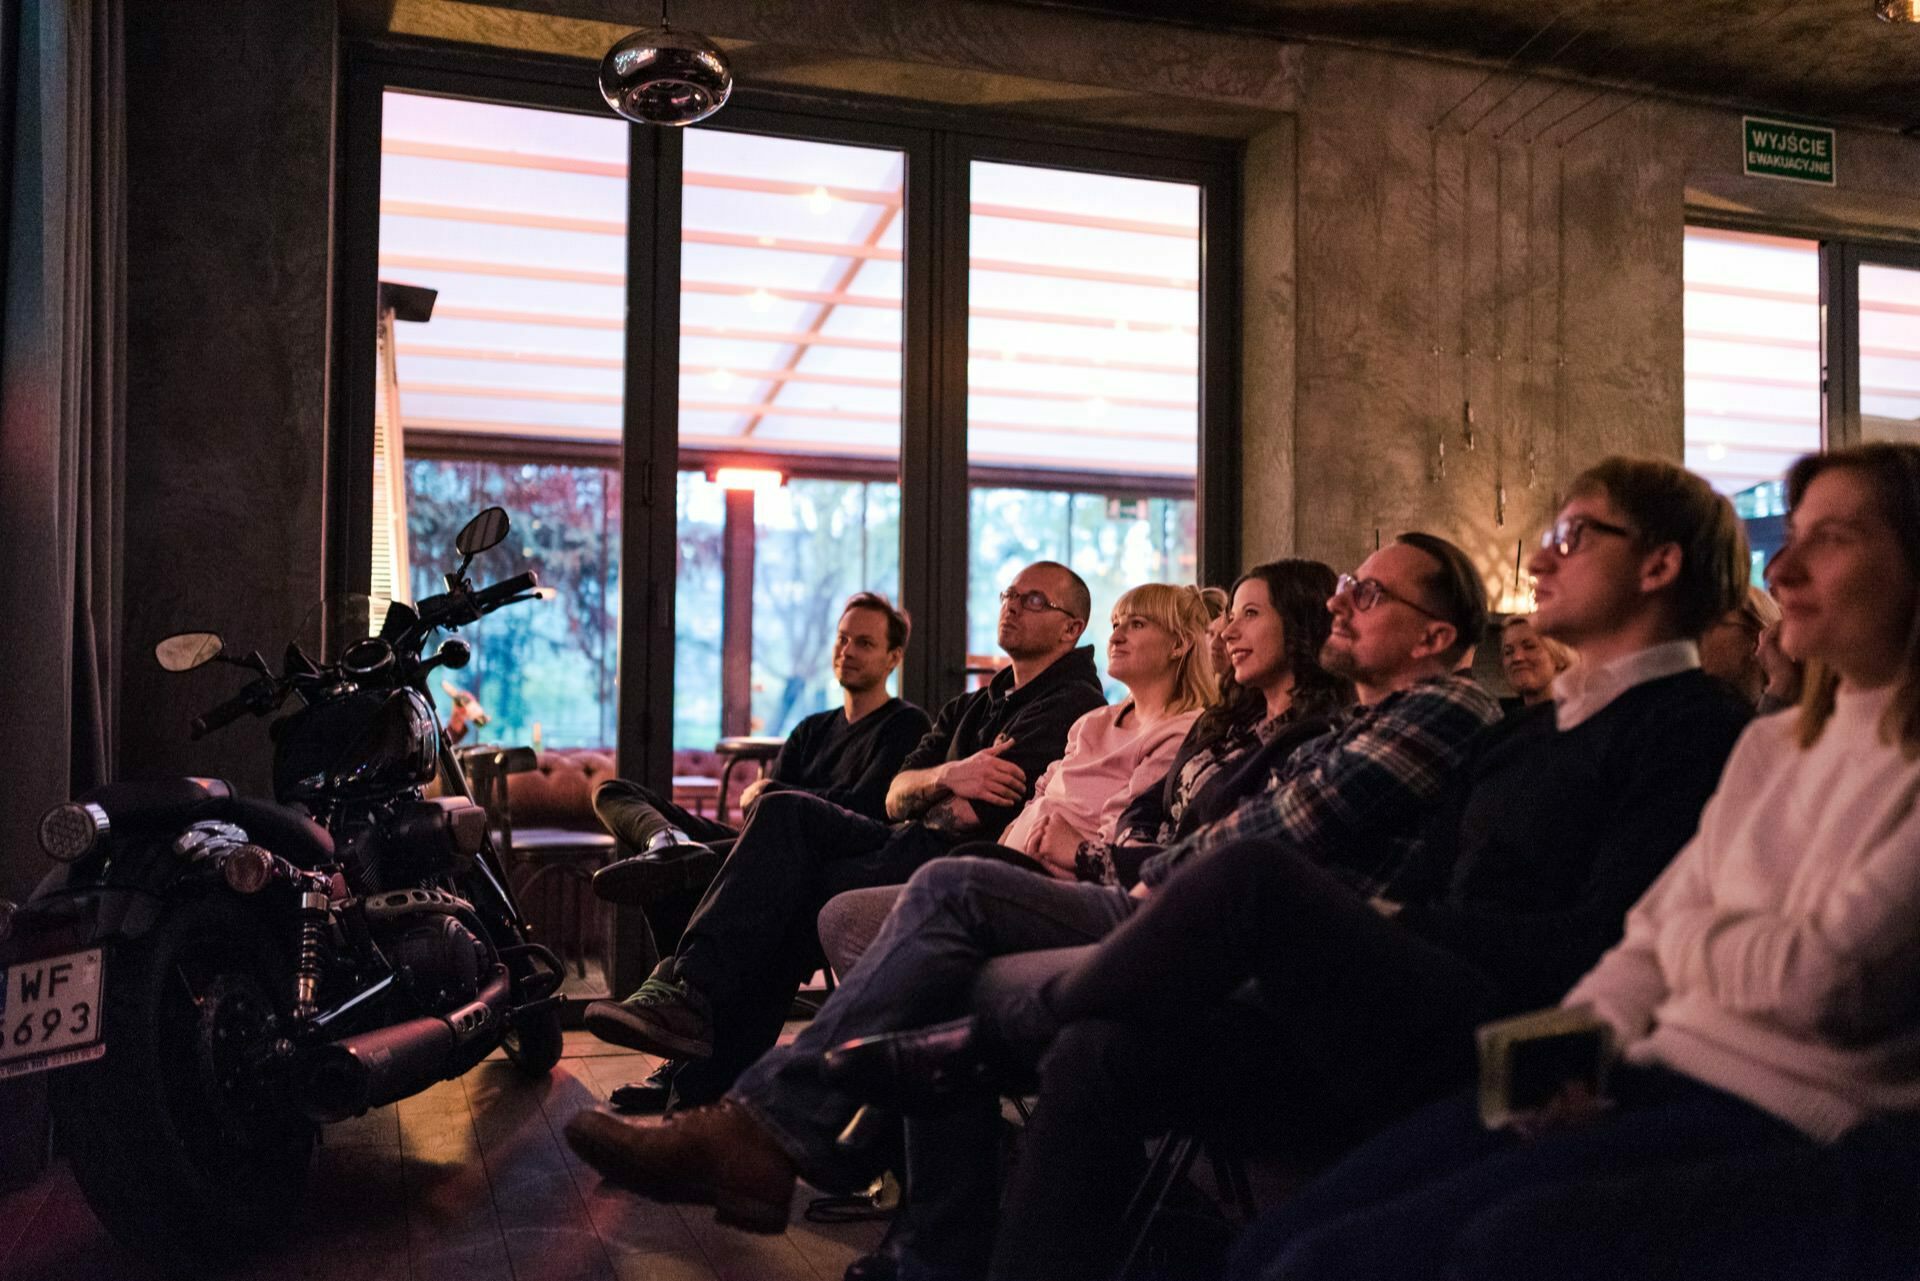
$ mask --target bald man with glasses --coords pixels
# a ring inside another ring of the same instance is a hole
[[[605,1041],[683,1061],[672,1082],[676,1104],[703,1103],[719,1097],[741,1071],[775,1043],[797,987],[822,964],[814,920],[827,899],[846,890],[903,883],[916,869],[964,841],[994,838],[1026,802],[1039,775],[1064,753],[1070,725],[1106,702],[1091,647],[1077,645],[1092,609],[1088,588],[1069,567],[1041,561],[1021,570],[1001,596],[997,640],[1011,662],[983,688],[950,699],[894,778],[886,797],[887,823],[856,813],[804,792],[773,792],[760,798],[729,855],[686,926],[677,950],[626,1000],[597,1002],[588,1011],[587,1027]]]

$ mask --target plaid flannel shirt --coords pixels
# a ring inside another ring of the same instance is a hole
[[[1453,675],[1425,679],[1372,705],[1355,709],[1342,726],[1300,748],[1275,772],[1267,788],[1222,819],[1148,860],[1141,868],[1141,880],[1156,887],[1181,864],[1241,840],[1267,840],[1287,844],[1367,896],[1377,894],[1393,879],[1416,847],[1425,818],[1465,756],[1468,740],[1501,716],[1497,702],[1468,677]]]

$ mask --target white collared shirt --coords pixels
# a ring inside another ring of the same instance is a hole
[[[1596,715],[1618,697],[1638,685],[1700,667],[1699,647],[1694,640],[1684,639],[1657,644],[1597,667],[1580,660],[1554,679],[1552,686],[1557,730],[1566,732]]]

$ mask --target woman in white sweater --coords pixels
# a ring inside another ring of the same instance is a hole
[[[1268,1281],[1343,1278],[1668,1275],[1690,1233],[1749,1243],[1802,1241],[1772,1219],[1742,1225],[1711,1190],[1738,1185],[1742,1172],[1817,1167],[1837,1141],[1865,1124],[1907,1127],[1920,1112],[1920,500],[1920,447],[1874,445],[1800,460],[1788,474],[1789,540],[1768,571],[1784,613],[1780,637],[1788,654],[1811,665],[1799,710],[1757,720],[1738,742],[1694,839],[1630,913],[1624,938],[1566,997],[1607,1024],[1620,1057],[1604,1102],[1575,1087],[1508,1130],[1485,1130],[1472,1097],[1447,1101],[1373,1140],[1247,1236],[1236,1256],[1236,1275]],[[1756,1274],[1750,1251],[1687,1250],[1693,1276],[1705,1266],[1774,1277],[1792,1252],[1766,1254]],[[1822,1256],[1814,1275],[1865,1265]]]

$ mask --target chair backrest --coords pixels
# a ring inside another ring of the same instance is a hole
[[[605,750],[588,748],[542,750],[533,770],[506,775],[506,795],[514,827],[555,827],[586,831],[601,830],[591,806],[593,791],[603,779],[615,777],[613,756]]]

